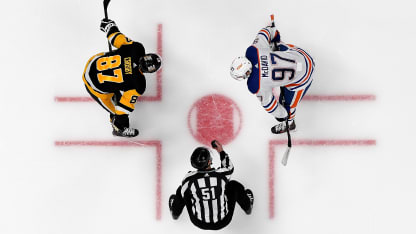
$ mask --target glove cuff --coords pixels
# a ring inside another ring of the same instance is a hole
[[[112,27],[114,27],[117,25],[113,22],[108,23],[103,29],[105,33],[109,33]]]

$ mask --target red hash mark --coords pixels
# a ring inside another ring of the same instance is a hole
[[[271,140],[269,143],[269,182],[268,180],[269,188],[269,218],[272,219],[274,218],[274,213],[275,207],[274,203],[275,199],[274,188],[275,180],[274,182],[275,168],[275,146],[280,146],[287,145],[287,140]],[[296,140],[292,141],[292,145],[303,146],[362,146],[372,146],[376,145],[376,140],[369,139],[367,140]]]
[[[161,197],[162,193],[161,188],[162,164],[162,145],[160,141],[55,141],[55,146],[60,147],[71,147],[75,146],[82,147],[156,147],[156,219],[159,220],[161,219]]]

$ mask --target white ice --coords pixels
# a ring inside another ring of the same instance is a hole
[[[156,185],[155,149],[151,147],[55,147],[56,140],[113,140],[107,114],[95,103],[56,103],[55,96],[87,96],[81,77],[86,62],[93,54],[108,50],[104,35],[98,28],[103,14],[102,1],[27,0],[23,1],[3,1],[0,10],[2,52],[0,56],[3,106],[0,118],[2,133],[0,144],[0,234],[29,234],[202,233],[191,224],[185,210],[178,221],[171,220],[166,202],[191,167],[189,163],[190,152],[200,144],[191,135],[187,127],[187,113],[195,100],[215,92],[231,98],[239,105],[243,115],[243,128],[234,141],[224,146],[236,167],[234,177],[255,192],[254,214],[247,216],[237,206],[232,224],[217,233],[260,234],[365,234],[416,233],[414,222],[416,206],[416,156],[413,144],[415,87],[414,62],[416,34],[414,7],[411,1],[341,0],[252,1],[222,0],[201,1],[197,0],[113,0],[109,7],[109,17],[115,20],[122,32],[145,45],[148,52],[156,50],[156,26],[163,23],[163,97],[161,102],[138,103],[132,118],[132,125],[140,129],[141,135],[135,140],[160,140],[162,144],[162,212],[160,221],[155,219]],[[246,86],[231,79],[227,71],[233,58],[244,53],[260,28],[267,24],[271,13],[276,14],[276,22],[284,40],[309,51],[316,61],[315,80],[309,93],[323,95],[374,94],[377,100],[358,102],[302,102],[297,113],[298,131],[293,135],[293,139],[376,139],[376,146],[314,147],[294,146],[287,168],[279,164],[284,148],[276,146],[275,179],[275,217],[269,219],[268,174],[268,142],[273,139],[285,139],[285,136],[273,136],[268,131],[276,121],[262,109],[255,97],[248,92]]]

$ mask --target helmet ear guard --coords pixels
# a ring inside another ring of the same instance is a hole
[[[247,79],[250,75],[252,71],[252,65],[250,61],[245,57],[243,56],[239,56],[233,60],[231,65],[230,68],[230,73],[231,77],[235,79],[240,81],[241,80]]]
[[[159,55],[152,53],[148,53],[150,54],[146,54],[139,59],[139,66],[140,70],[144,73],[152,73],[158,71],[161,66],[162,61]]]

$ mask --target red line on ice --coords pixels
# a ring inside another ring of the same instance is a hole
[[[301,101],[372,101],[376,100],[376,95],[306,95]],[[145,101],[160,101],[162,98],[162,83],[161,74],[162,70],[159,70],[157,74],[157,96],[141,96],[138,100]],[[76,97],[77,96],[71,97],[69,96],[67,97],[58,96],[54,98],[56,102],[90,102],[95,101],[89,97],[80,97],[82,96]],[[159,49],[158,52],[159,54]]]
[[[162,173],[162,146],[161,142],[156,140],[142,141],[96,141],[93,140],[89,141],[55,141],[55,146],[60,147],[71,147],[75,146],[84,147],[96,146],[101,147],[156,147],[156,219],[159,220],[161,219],[161,201],[162,191],[161,187],[162,181],[161,183]]]
[[[377,98],[376,97],[375,95],[364,94],[366,95],[305,95],[305,97],[301,100],[310,101],[373,101]]]
[[[372,146],[376,145],[376,140],[372,139],[358,140],[345,139],[333,140],[316,140],[305,139],[301,140],[292,140],[292,145],[305,146]],[[287,140],[271,140],[269,143],[269,179],[268,183],[269,187],[269,218],[272,219],[274,218],[275,203],[274,183],[275,185],[275,146],[280,145],[287,145]]]

